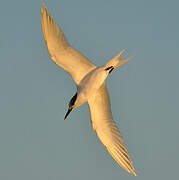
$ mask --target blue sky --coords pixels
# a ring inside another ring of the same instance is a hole
[[[126,51],[123,57],[135,54],[135,58],[115,72],[107,79],[107,86],[110,93],[113,116],[124,138],[138,176],[134,178],[117,165],[93,132],[90,122],[90,117],[87,104],[74,111],[68,118],[65,124],[63,120],[70,98],[74,95],[76,88],[72,78],[63,70],[55,65],[50,59],[46,48],[41,29],[41,7],[42,1],[35,0],[29,1],[18,0],[14,1],[1,1],[0,12],[1,31],[0,36],[0,88],[0,141],[1,145],[0,152],[0,179],[7,180],[19,180],[78,179],[96,179],[100,180],[115,179],[127,180],[133,178],[141,180],[160,179],[177,179],[179,158],[178,154],[179,148],[178,133],[179,121],[178,111],[179,105],[179,73],[178,69],[179,63],[179,44],[178,1],[153,0],[147,1],[122,1],[92,0],[88,1],[80,0],[71,1],[59,0],[44,1],[46,6],[55,20],[62,28],[69,42],[97,65],[103,65],[125,47]]]

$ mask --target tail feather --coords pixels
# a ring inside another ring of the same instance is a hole
[[[105,66],[106,68],[111,66],[115,67],[113,68],[116,69],[122,65],[130,60],[134,57],[134,55],[129,57],[125,59],[121,59],[121,56],[125,50],[121,50],[123,51],[119,51],[121,52],[118,54],[108,62]]]

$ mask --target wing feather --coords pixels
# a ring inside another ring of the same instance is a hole
[[[110,101],[108,92],[105,83],[104,83],[97,92],[97,93],[90,98],[88,102],[90,110],[92,125],[94,130],[101,141],[118,164],[122,167],[127,171],[135,176],[136,176],[136,172],[135,174],[134,169],[132,162],[127,151],[127,149],[121,134],[117,126],[112,117]]]
[[[47,10],[44,4],[43,3],[41,10],[42,17],[41,21],[42,23],[42,29],[47,47],[49,53],[51,58],[57,65],[61,67],[69,73],[77,84],[78,84],[85,75],[96,67],[96,66],[89,61],[85,56],[78,51],[71,47],[71,46],[67,41],[64,34],[61,29],[56,23],[50,15],[50,14]]]

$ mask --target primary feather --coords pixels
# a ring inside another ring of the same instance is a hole
[[[104,83],[96,93],[88,100],[93,128],[99,138],[104,145],[112,156],[117,162],[119,164],[126,170],[130,173],[134,175],[136,175],[131,161],[125,144],[121,134],[117,127],[117,126],[112,117],[110,101],[108,92],[106,87]]]
[[[82,54],[78,51],[71,47],[71,46],[67,41],[61,29],[56,23],[50,15],[50,14],[47,10],[43,4],[42,7],[41,11],[42,15],[42,29],[46,43],[50,56],[55,63],[59,66],[65,70],[71,75],[77,85],[78,84],[84,76],[89,72],[96,67],[93,63],[92,63]]]

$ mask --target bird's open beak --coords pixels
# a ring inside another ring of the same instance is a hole
[[[69,107],[67,112],[64,118],[64,122],[72,110],[74,108],[70,107]]]

